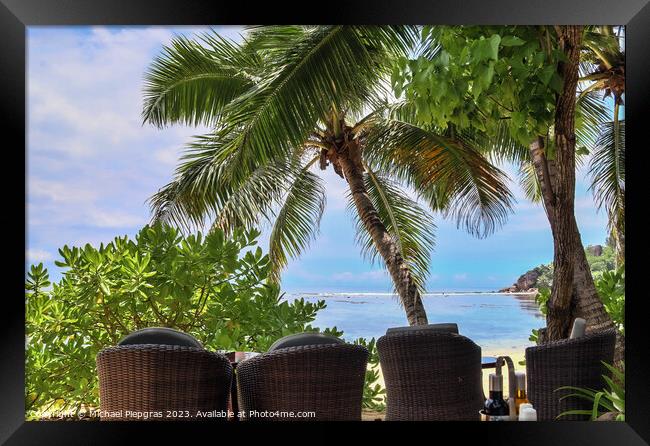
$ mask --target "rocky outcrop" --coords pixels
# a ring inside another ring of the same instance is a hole
[[[594,256],[598,257],[602,256],[603,252],[603,246],[601,245],[590,245],[585,248],[585,249],[588,253]]]
[[[539,269],[540,268],[536,268],[528,271],[519,277],[515,283],[509,287],[499,290],[499,292],[532,292],[537,291],[537,280],[542,273]]]

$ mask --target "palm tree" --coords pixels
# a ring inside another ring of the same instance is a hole
[[[617,264],[624,264],[625,253],[625,120],[620,118],[621,107],[624,106],[623,98],[625,91],[625,53],[619,41],[624,28],[619,26],[616,32],[613,26],[592,26],[585,35],[584,44],[587,50],[580,67],[581,73],[580,81],[585,85],[580,95],[581,97],[592,92],[602,92],[604,97],[612,96],[614,104],[611,120],[602,123],[598,140],[590,162],[590,173],[592,177],[592,188],[598,207],[607,209],[611,236],[614,241],[617,257]]]
[[[591,187],[599,208],[605,207],[608,213],[610,230],[616,245],[618,262],[622,264],[624,257],[624,198],[625,122],[618,119],[620,107],[625,88],[624,75],[624,55],[620,49],[618,38],[610,26],[590,26],[583,29],[579,69],[578,92],[576,103],[576,166],[581,166],[589,153],[589,174],[592,179]],[[573,316],[586,318],[591,329],[604,329],[614,327],[606,312],[598,295],[576,224],[573,224],[578,244],[573,262]],[[521,184],[528,197],[533,201],[542,203],[548,211],[550,199],[544,196],[543,179],[557,176],[557,161],[546,158],[537,148],[543,147],[544,139],[532,143],[530,150],[506,152],[517,156],[508,158],[520,164]],[[611,94],[614,99],[613,119],[603,98]],[[621,334],[617,341],[617,357],[623,357],[623,339]],[[547,186],[546,191],[552,188]]]
[[[548,54],[560,50],[563,54],[562,61],[557,68],[562,80],[561,91],[556,91],[551,99],[555,103],[553,114],[545,130],[538,129],[529,135],[529,144],[525,146],[514,141],[512,137],[512,112],[526,108],[519,95],[508,95],[506,90],[503,98],[488,97],[500,106],[489,117],[482,112],[477,98],[468,93],[466,101],[477,105],[469,121],[468,129],[463,129],[464,137],[470,140],[494,161],[510,161],[519,165],[522,184],[529,197],[543,205],[553,234],[554,246],[554,286],[547,321],[551,340],[568,336],[571,320],[576,317],[586,318],[590,329],[597,330],[614,327],[597,293],[584,250],[574,213],[574,199],[575,167],[580,164],[582,156],[595,147],[600,139],[602,126],[609,118],[604,103],[593,88],[576,99],[579,58],[584,55],[583,36],[590,33],[596,35],[598,30],[591,28],[556,26],[552,27],[542,26],[508,30],[520,36],[519,41],[529,40],[530,45],[538,44],[541,50]],[[466,73],[461,61],[467,46],[457,45],[453,38],[467,32],[472,40],[482,33],[485,41],[496,31],[490,27],[459,27],[453,29],[452,37],[440,37],[440,32],[423,33],[422,55],[443,68],[453,63],[454,70],[441,70],[453,77],[457,72],[463,81]],[[479,129],[488,127],[488,122],[498,129],[496,141],[486,138]],[[517,75],[510,65],[503,75],[493,75],[508,80]],[[435,74],[414,72],[409,67],[411,79],[424,78]],[[425,105],[415,104],[417,108],[437,107],[437,102],[424,99]],[[455,59],[450,63],[449,51]],[[588,41],[596,41],[593,35]]]
[[[232,42],[210,32],[195,40],[177,37],[152,64],[146,75],[144,121],[160,127],[170,124],[207,125],[212,131],[192,141],[176,170],[175,178],[151,198],[153,219],[172,222],[187,228],[209,222],[229,232],[238,226],[255,226],[267,221],[271,226],[269,249],[275,281],[290,258],[298,257],[316,236],[325,206],[325,186],[317,171],[331,168],[347,182],[349,205],[357,221],[357,239],[364,253],[375,259],[382,258],[411,325],[428,323],[421,298],[428,272],[434,227],[431,210],[454,215],[460,224],[482,236],[503,222],[512,202],[502,174],[474,148],[450,136],[396,118],[389,110],[387,80],[393,59],[410,51],[418,31],[412,26],[267,26],[250,28],[241,43]],[[389,133],[394,137],[390,152],[370,143]],[[412,198],[405,188],[415,189],[418,197]],[[418,204],[423,200],[429,209]]]
[[[593,85],[599,84],[585,75],[578,78],[579,83],[589,84],[579,92],[575,104],[575,133],[576,137],[575,166],[580,168],[587,154],[591,153],[590,170],[593,179],[591,186],[599,206],[607,206],[612,228],[623,228],[624,202],[624,188],[618,188],[621,184],[618,174],[625,171],[621,163],[624,159],[624,144],[621,151],[612,131],[606,131],[619,124],[611,124],[606,105]],[[574,259],[561,259],[572,263],[573,272],[567,280],[572,282],[572,289],[555,290],[570,297],[570,316],[549,315],[547,324],[556,330],[551,336],[557,339],[567,335],[571,320],[576,317],[585,318],[591,330],[603,330],[614,326],[598,295],[573,211],[564,231],[575,241]],[[520,163],[520,182],[527,195],[532,201],[542,203],[549,217],[549,221],[553,228],[553,202],[557,203],[556,192],[559,160],[547,158],[543,149],[549,138],[540,136],[526,149],[505,151],[506,159]],[[585,74],[585,67],[594,66],[589,64],[590,53],[603,42],[597,27],[586,27],[582,33],[580,73]],[[618,337],[617,356],[621,356],[623,351],[622,335]],[[562,320],[561,329],[553,325]],[[554,263],[560,263],[556,256]]]

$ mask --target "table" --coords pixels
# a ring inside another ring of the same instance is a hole
[[[495,368],[497,367],[497,357],[485,356],[481,358],[482,362],[482,369],[486,369]]]
[[[230,405],[229,409],[234,413],[231,421],[239,421],[239,409],[237,393],[237,387],[236,378],[234,373],[238,364],[241,362],[260,354],[256,352],[242,352],[237,351],[233,352],[223,353],[230,362],[233,369],[233,373],[230,396]]]

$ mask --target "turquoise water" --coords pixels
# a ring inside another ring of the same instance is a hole
[[[461,334],[470,338],[480,346],[485,354],[505,353],[514,350],[522,351],[532,344],[528,339],[532,329],[544,326],[545,321],[531,295],[476,293],[449,293],[445,294],[425,294],[423,299],[429,323],[450,322],[457,323]],[[349,341],[362,337],[369,338],[382,336],[387,328],[408,325],[404,311],[399,304],[397,296],[388,294],[354,293],[328,293],[314,294],[301,293],[286,296],[288,300],[302,297],[311,302],[325,300],[327,307],[319,312],[316,320],[312,325],[323,328],[335,326],[344,332],[344,338]]]

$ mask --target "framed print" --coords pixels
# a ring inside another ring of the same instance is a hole
[[[6,250],[25,253],[24,269],[9,263],[3,315],[1,439],[10,445],[52,442],[109,444],[142,432],[150,437],[270,434],[309,440],[317,433],[341,435],[336,422],[377,440],[389,431],[413,435],[447,435],[461,442],[548,444],[647,444],[650,438],[648,369],[643,304],[643,123],[648,101],[650,10],[646,0],[593,2],[361,1],[310,8],[278,4],[250,5],[203,1],[0,1],[2,111],[7,173]],[[24,215],[20,196],[9,189],[24,172]],[[24,282],[24,301],[12,288]],[[624,152],[632,141],[632,159]]]

